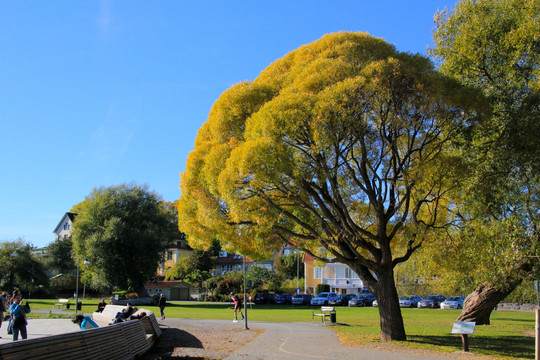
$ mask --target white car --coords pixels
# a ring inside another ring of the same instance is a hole
[[[315,297],[311,299],[311,305],[328,305],[329,301],[335,299],[337,299],[338,295],[334,292],[321,292]]]
[[[448,298],[440,304],[440,308],[443,309],[462,309],[465,298],[466,297],[460,296],[453,296]]]

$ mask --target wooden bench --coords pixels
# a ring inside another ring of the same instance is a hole
[[[8,360],[53,359],[65,360],[78,359],[86,359],[90,360],[101,359],[135,359],[150,350],[153,342],[148,341],[141,321],[133,320],[109,326],[70,333],[14,342],[0,345],[0,358]]]
[[[64,308],[68,309],[70,305],[69,299],[57,299],[55,303],[53,305],[53,309],[57,307],[62,308],[66,307]]]
[[[314,311],[312,311],[312,322],[313,324],[315,316],[321,317],[322,323],[326,325],[326,320],[327,316],[331,321],[329,322],[332,322],[332,316],[333,316],[335,321],[335,313],[336,315],[335,307],[322,306],[320,310],[320,313],[316,313],[314,309]]]
[[[106,305],[102,312],[94,312],[92,315],[92,319],[100,326],[105,326],[111,323],[114,319],[117,313],[127,308],[127,306],[119,305]]]

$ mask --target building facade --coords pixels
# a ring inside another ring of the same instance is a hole
[[[304,292],[307,293],[314,294],[318,284],[328,284],[330,287],[330,291],[340,294],[356,294],[365,289],[364,283],[359,277],[351,268],[344,264],[337,263],[327,264],[321,264],[315,261],[311,256],[304,254],[303,259],[305,274],[305,287]]]

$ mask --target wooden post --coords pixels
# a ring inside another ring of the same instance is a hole
[[[534,357],[536,360],[540,360],[540,352],[539,354],[540,348],[540,309],[536,309],[536,339],[535,344]]]
[[[462,338],[463,350],[465,352],[469,352],[469,343],[468,334],[462,334]]]

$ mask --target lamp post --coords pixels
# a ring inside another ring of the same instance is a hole
[[[79,273],[80,263],[80,259],[77,259],[77,265],[76,280],[76,284],[75,303],[75,313],[76,315],[78,311],[78,307],[79,299],[78,294],[79,286],[78,288],[79,282]],[[90,264],[90,262],[86,260],[85,259],[84,264]]]
[[[84,282],[83,293],[83,299],[85,299],[85,292],[86,288],[87,276],[85,272]],[[86,260],[84,262],[85,266],[86,265],[90,264],[90,261]]]
[[[248,320],[247,307],[246,305],[247,301],[247,297],[246,282],[247,284],[246,277],[246,262],[245,257],[246,256],[242,255],[243,259],[243,266],[244,290],[244,297],[243,295],[244,303],[244,329],[248,330]]]

